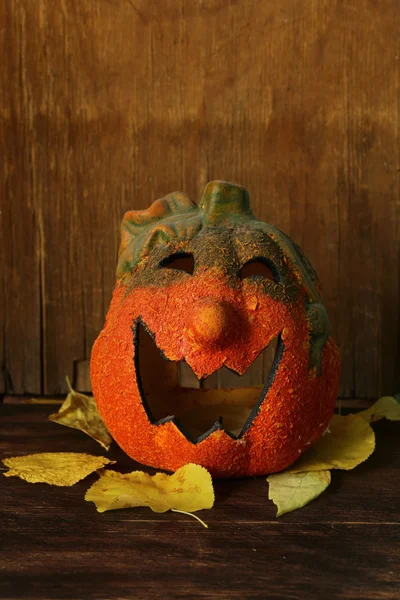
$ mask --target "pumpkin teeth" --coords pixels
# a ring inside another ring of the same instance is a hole
[[[166,358],[155,342],[154,336],[142,320],[138,318],[133,329],[135,345],[135,363],[136,377],[143,406],[151,423],[157,425],[172,421],[186,438],[193,443],[197,444],[216,431],[222,430],[235,439],[240,439],[253,423],[273,381],[283,353],[284,348],[281,335],[276,336],[253,362],[244,374],[240,375],[224,366],[205,379],[199,379],[185,361],[172,361]],[[260,385],[254,386],[255,375],[259,377]]]

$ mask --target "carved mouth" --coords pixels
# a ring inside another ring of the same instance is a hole
[[[240,439],[252,424],[272,384],[284,351],[284,345],[280,334],[274,338],[253,362],[244,374],[238,375],[224,366],[205,379],[199,380],[185,361],[171,361],[166,359],[154,341],[154,336],[140,318],[136,320],[133,329],[135,348],[135,365],[137,381],[143,404],[150,422],[156,425],[171,421],[191,443],[197,444],[217,430],[223,430],[234,439]]]

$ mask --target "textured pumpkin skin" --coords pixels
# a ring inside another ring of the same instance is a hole
[[[272,253],[282,275],[281,284],[237,278],[237,266],[252,257],[260,246],[258,225],[251,213],[242,220],[243,206],[238,206],[238,222],[233,219],[221,223],[221,216],[198,231],[183,235],[180,229],[166,242],[148,248],[120,271],[105,325],[93,348],[91,366],[93,391],[100,412],[111,434],[124,451],[138,462],[172,471],[189,462],[203,465],[216,477],[259,475],[280,471],[295,461],[325,430],[333,413],[339,381],[339,354],[335,344],[318,321],[324,313],[316,279],[312,282],[303,263],[292,264],[290,241],[277,242],[270,230],[261,235],[274,239],[275,248],[265,247]],[[285,347],[266,397],[257,409],[246,431],[236,440],[219,428],[197,443],[190,441],[172,421],[152,423],[143,404],[135,357],[135,323],[143,322],[154,337],[157,346],[167,359],[174,361],[186,360],[198,378],[208,376],[225,364],[239,373],[244,373],[259,353],[279,334]],[[227,330],[217,343],[192,335],[197,313],[208,303],[214,301],[225,308]],[[197,258],[198,266],[193,275],[157,270],[163,255],[191,249]],[[129,213],[125,220],[136,225],[145,219],[159,228],[166,207],[153,206],[141,214]],[[224,200],[231,190],[243,189],[223,182],[212,182],[206,189],[201,206],[216,191]],[[120,254],[126,262],[126,246],[123,242]],[[190,209],[186,222],[197,214]]]

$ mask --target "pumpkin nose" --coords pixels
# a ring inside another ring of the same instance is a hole
[[[228,303],[222,302],[214,298],[202,298],[193,305],[187,326],[187,331],[188,337],[196,343],[200,343],[207,346],[221,345],[227,341],[234,333],[235,329],[236,313]]]

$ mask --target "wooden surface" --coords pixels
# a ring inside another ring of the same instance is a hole
[[[198,513],[209,525],[208,531],[194,520],[181,515],[169,513],[158,515],[145,508],[97,513],[93,504],[83,501],[85,492],[95,479],[94,475],[70,488],[57,488],[40,484],[29,484],[14,478],[0,477],[0,599],[126,599],[238,599],[349,599],[392,600],[400,596],[400,535],[399,502],[400,449],[397,423],[380,423],[375,426],[377,434],[377,450],[368,461],[351,472],[333,472],[332,484],[322,496],[303,509],[276,520],[274,506],[267,498],[268,490],[265,478],[215,482],[216,500],[214,509]],[[47,421],[51,407],[1,405],[0,410],[0,458],[42,451],[73,451],[104,454],[100,446],[81,433]],[[108,455],[118,461],[118,469],[127,473],[137,466],[115,446]]]
[[[198,199],[207,180],[219,178],[240,182],[249,188],[255,215],[284,229],[302,246],[321,276],[333,329],[342,353],[342,397],[371,397],[396,391],[400,369],[399,338],[400,270],[399,129],[400,10],[398,0],[314,0],[168,0],[160,3],[143,0],[11,0],[0,3],[1,45],[0,141],[1,231],[0,319],[4,323],[0,350],[3,366],[0,389],[9,393],[55,394],[66,391],[65,377],[87,380],[79,365],[89,359],[92,343],[102,326],[114,282],[120,220],[127,209],[146,208],[154,199],[179,188]]]

